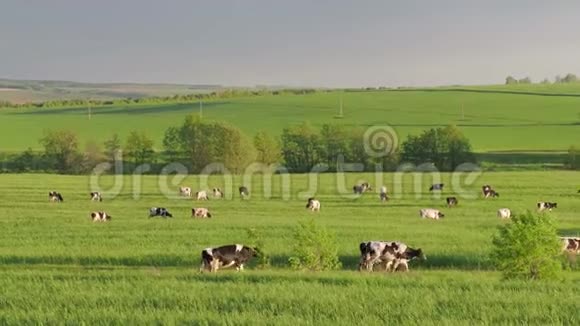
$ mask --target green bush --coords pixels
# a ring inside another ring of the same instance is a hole
[[[316,224],[313,219],[307,221],[299,223],[294,232],[294,240],[295,246],[293,251],[296,255],[289,258],[289,263],[292,268],[296,269],[316,271],[333,270],[341,269],[341,264],[338,258],[338,249],[335,235],[330,232],[325,228]]]
[[[247,244],[251,247],[255,249],[257,253],[257,268],[261,269],[265,269],[271,266],[271,259],[269,255],[263,250],[264,246],[263,235],[258,231],[254,228],[246,228],[248,239]]]
[[[528,212],[519,216],[513,217],[509,223],[499,228],[499,233],[495,235],[493,242],[494,248],[492,254],[492,259],[497,267],[506,279],[518,278],[523,279],[546,279],[555,277],[562,270],[561,257],[561,245],[553,222],[549,215],[539,215]]]

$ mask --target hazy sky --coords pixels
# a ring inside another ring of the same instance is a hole
[[[62,0],[0,0],[0,77],[24,79],[50,79],[101,82],[123,81],[142,82],[203,83],[246,86],[269,84],[320,86],[380,86],[501,83],[508,73],[520,77],[530,76],[535,80],[569,72],[580,74],[580,1],[401,1],[318,1],[308,0],[278,1],[232,1]]]

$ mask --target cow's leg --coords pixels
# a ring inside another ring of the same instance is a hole
[[[389,260],[386,264],[386,266],[385,271],[388,272],[391,270],[393,264],[393,260]]]

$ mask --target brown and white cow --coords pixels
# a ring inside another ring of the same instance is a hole
[[[111,220],[112,216],[102,211],[94,211],[96,212],[91,212],[89,215],[93,222],[107,222]]]
[[[419,211],[419,214],[421,218],[439,219],[445,217],[445,215],[438,210],[437,209],[429,208],[424,208]]]
[[[209,200],[209,198],[206,191],[203,190],[201,191],[196,192],[196,199],[199,200]]]
[[[372,271],[375,265],[379,264],[385,266],[385,271],[397,271],[401,267],[406,271],[408,271],[408,261],[418,258],[421,259],[426,259],[426,257],[423,253],[422,248],[414,249],[401,242],[395,241],[368,241],[360,243],[359,248],[361,255],[359,266],[359,270],[365,270]]]
[[[200,272],[206,271],[215,272],[220,268],[227,268],[235,265],[236,271],[242,271],[245,265],[249,260],[257,255],[257,251],[256,249],[239,244],[233,244],[231,245],[227,245],[215,248],[207,248],[202,250],[201,254],[202,264],[201,262]]]
[[[192,208],[192,218],[198,218],[196,217],[203,218],[212,218],[212,215],[207,208]]]
[[[179,190],[180,195],[186,197],[190,197],[192,196],[192,192],[190,187],[182,186]]]
[[[50,191],[48,197],[49,197],[49,201],[56,202],[62,202],[64,201],[62,195],[58,192],[54,191]]]
[[[562,250],[566,252],[577,254],[579,254],[580,252],[580,237],[560,237],[560,238],[562,242]]]
[[[446,201],[448,207],[457,206],[458,202],[458,199],[455,197],[448,197],[447,196]]]
[[[100,192],[90,192],[90,195],[91,201],[97,201],[102,202],[102,196]]]
[[[319,212],[321,207],[320,201],[315,199],[316,198],[311,197],[310,199],[309,197],[307,204],[306,203],[306,208],[309,209],[314,212],[315,211]]]

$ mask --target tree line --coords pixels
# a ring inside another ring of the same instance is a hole
[[[163,167],[170,163],[179,163],[186,167],[189,173],[241,173],[252,163],[260,163],[263,168],[274,169],[279,166],[283,172],[300,173],[314,171],[354,171],[373,171],[394,171],[402,163],[423,164],[427,163],[442,171],[449,171],[466,162],[475,163],[469,141],[457,127],[432,128],[419,135],[410,135],[397,150],[379,156],[369,154],[365,146],[364,129],[324,123],[319,129],[306,122],[283,129],[280,136],[276,137],[264,131],[258,131],[252,139],[239,129],[226,123],[216,121],[206,122],[191,114],[185,118],[181,125],[171,127],[166,130],[160,146],[156,149],[154,141],[143,131],[131,131],[124,140],[116,133],[102,143],[88,141],[82,149],[77,133],[69,130],[47,130],[39,142],[43,149],[40,153],[31,149],[15,154],[0,154],[1,172],[42,172],[72,174],[90,173],[99,163],[122,163],[126,174],[143,164],[149,164],[148,173],[159,173]],[[110,173],[124,173],[111,168]]]
[[[563,77],[559,75],[555,76],[554,81],[555,84],[566,83],[575,83],[579,81],[578,77],[572,73],[568,73]],[[510,75],[506,77],[505,83],[506,85],[523,84],[532,84],[532,81],[530,77],[526,77],[518,79]],[[539,83],[544,84],[549,84],[551,83],[549,79],[545,78]]]

